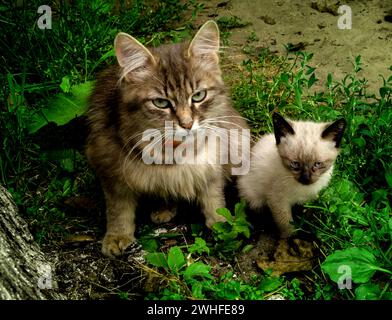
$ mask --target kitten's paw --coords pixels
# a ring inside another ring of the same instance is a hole
[[[176,209],[168,210],[170,209],[166,209],[164,210],[153,212],[151,213],[150,217],[153,223],[157,224],[161,224],[166,223],[170,221],[176,216],[177,212],[177,210]]]
[[[110,257],[114,257],[122,255],[127,247],[129,247],[130,244],[135,241],[135,237],[127,234],[106,234],[103,240],[102,247],[102,252],[105,256]]]
[[[217,215],[210,216],[206,218],[206,226],[210,229],[213,227],[211,226],[218,222],[226,222],[226,218],[222,217],[224,216],[219,215],[215,214]]]

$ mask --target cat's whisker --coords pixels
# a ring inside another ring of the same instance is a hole
[[[205,123],[210,124],[215,124],[213,123],[220,124],[228,124],[233,125],[239,128],[243,129],[244,128],[240,125],[233,122],[221,120],[205,120],[204,124]]]
[[[244,120],[248,120],[248,119],[242,116],[229,115],[227,116],[223,116],[211,117],[205,120],[215,119],[230,118],[239,118]]]

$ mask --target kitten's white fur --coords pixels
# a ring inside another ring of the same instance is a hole
[[[334,161],[338,153],[338,149],[335,146],[335,142],[329,139],[321,139],[321,134],[328,124],[287,120],[297,134],[282,137],[279,147],[276,143],[274,134],[269,134],[262,137],[252,149],[251,164],[250,170],[247,175],[239,177],[238,181],[238,185],[240,196],[246,200],[252,209],[259,209],[264,206],[270,207],[275,221],[281,232],[281,237],[286,237],[292,234],[293,228],[290,224],[292,219],[291,212],[291,207],[296,204],[302,204],[317,197],[320,190],[327,186],[330,180],[333,170],[333,164],[313,184],[306,185],[302,184],[296,180],[291,172],[283,165],[281,154],[296,158],[310,155],[319,161]]]

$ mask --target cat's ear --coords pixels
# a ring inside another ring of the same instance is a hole
[[[155,64],[155,60],[153,56],[148,49],[144,46],[137,40],[131,36],[125,33],[119,33],[116,37],[114,43],[115,51],[117,59],[119,64],[123,69],[123,76],[127,76],[131,72],[141,68],[144,70],[150,65]]]
[[[290,124],[279,114],[275,112],[274,112],[272,117],[273,121],[274,131],[276,142],[277,145],[281,142],[281,138],[286,136],[290,134],[290,135],[294,135],[295,134],[294,130]]]
[[[191,42],[188,49],[188,56],[203,59],[211,59],[218,64],[219,60],[219,46],[220,38],[218,25],[214,21],[210,20],[205,23],[199,30]]]
[[[320,136],[324,139],[329,139],[335,142],[335,147],[339,149],[340,145],[346,125],[346,121],[342,118],[337,120],[331,124],[330,122],[326,127]]]

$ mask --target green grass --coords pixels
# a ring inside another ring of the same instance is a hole
[[[360,56],[353,61],[353,71],[338,83],[331,74],[325,79],[317,79],[317,70],[311,66],[312,54],[300,52],[281,57],[273,56],[266,51],[257,57],[244,61],[231,89],[234,106],[248,119],[255,136],[272,131],[271,115],[274,110],[293,118],[323,121],[344,117],[348,125],[332,182],[316,201],[305,206],[311,217],[297,221],[298,227],[317,236],[323,256],[320,265],[306,275],[311,281],[305,284],[300,278],[276,277],[269,272],[250,277],[247,281],[238,277],[235,271],[220,275],[212,261],[212,256],[235,265],[237,253],[249,251],[252,245],[249,239],[253,229],[247,222],[241,204],[232,214],[223,208],[220,213],[230,219],[224,224],[217,224],[211,235],[200,225],[193,225],[185,241],[181,233],[174,235],[178,245],[161,250],[165,239],[152,237],[150,226],[141,231],[140,242],[148,253],[144,264],[139,267],[158,280],[159,286],[145,296],[149,299],[265,299],[277,293],[288,299],[391,299],[392,249],[391,245],[392,231],[391,200],[392,190],[392,77],[381,79],[379,93],[366,93],[366,80],[358,77],[361,66]],[[99,1],[60,1],[60,5],[52,4],[53,16],[53,30],[39,30],[35,23],[38,17],[37,9],[41,2],[33,0],[19,6],[15,4],[0,6],[0,23],[5,33],[0,42],[2,48],[1,79],[0,134],[2,138],[2,151],[0,155],[0,183],[10,190],[17,204],[28,220],[36,240],[43,244],[55,242],[69,234],[89,228],[89,221],[99,214],[83,219],[67,204],[72,199],[86,197],[94,200],[95,206],[84,205],[84,210],[101,211],[103,206],[97,180],[88,167],[82,151],[74,146],[44,147],[45,140],[33,133],[32,122],[38,120],[40,129],[48,118],[61,125],[73,118],[68,102],[83,99],[88,92],[86,88],[95,77],[98,71],[115,62],[111,48],[116,32],[124,31],[132,34],[145,43],[157,45],[163,42],[176,42],[192,34],[192,20],[203,6],[192,1],[182,6],[175,0],[161,2],[151,8],[139,0],[133,2],[133,6],[103,4]],[[339,290],[336,282],[340,275],[336,270],[337,265],[352,266],[353,289]],[[230,28],[243,26],[236,17],[219,20],[227,42]],[[317,93],[312,89],[319,80],[325,87]],[[131,292],[120,292],[118,296],[122,299],[132,296]],[[245,35],[250,43],[255,40],[255,33]]]

